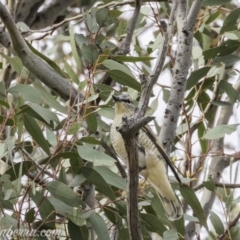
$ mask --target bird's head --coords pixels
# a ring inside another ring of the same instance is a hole
[[[128,95],[123,95],[123,94],[119,96],[115,96],[113,95],[112,97],[115,103],[115,114],[118,115],[124,115],[128,116],[132,114],[136,108],[132,100]]]

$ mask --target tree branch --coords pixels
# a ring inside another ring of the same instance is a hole
[[[66,9],[74,3],[77,1],[75,0],[71,0],[65,1],[59,0],[50,4],[44,9],[36,14],[35,18],[31,24],[31,26],[30,24],[31,29],[40,29],[45,28],[51,25],[55,22],[59,15],[63,13]]]
[[[201,7],[202,0],[195,0],[192,5],[191,9],[187,17],[187,0],[180,0],[178,6],[178,49],[174,66],[173,73],[173,81],[170,93],[170,97],[167,106],[164,117],[164,121],[160,135],[160,140],[165,148],[168,155],[170,154],[172,146],[176,131],[177,123],[184,98],[186,87],[186,80],[188,72],[189,67],[191,63],[191,57],[194,28],[198,14],[197,14]],[[191,22],[187,21],[191,19]]]
[[[41,81],[65,100],[70,100],[71,104],[77,101],[82,101],[83,97],[80,93],[67,82],[67,80],[54,71],[51,67],[41,60],[38,56],[33,53],[18,30],[12,18],[2,3],[0,1],[0,17],[8,30],[11,38],[13,49],[17,55],[22,61],[25,67],[32,73]]]
[[[214,141],[212,151],[214,155],[214,157],[212,157],[211,162],[209,169],[208,177],[212,177],[212,178],[215,183],[219,183],[223,170],[228,166],[230,161],[229,157],[225,156],[220,156],[219,158],[219,154],[222,154],[224,149],[223,150],[224,144],[224,138],[221,138]],[[201,202],[202,207],[206,218],[209,214],[210,209],[211,209],[215,199],[215,193],[210,191],[206,189],[204,189],[204,191],[200,202]],[[232,114],[233,105],[233,101],[229,98],[227,97],[225,100],[226,102],[231,103],[231,106],[226,106],[222,107],[218,121],[216,125],[220,125],[227,124]],[[193,238],[195,234],[195,225],[192,221],[187,225],[186,230],[187,232],[189,237]],[[234,87],[237,92],[240,92],[240,80],[238,80]]]
[[[38,10],[40,6],[44,3],[44,0],[34,0],[36,1],[28,0],[20,0],[17,6],[16,22],[23,22],[30,26],[35,18]]]
[[[123,45],[119,52],[120,54],[124,55],[128,54],[130,50],[130,46],[137,21],[141,8],[142,2],[142,0],[136,0],[135,3],[136,3],[135,6],[134,12],[128,28],[127,30],[127,34]]]
[[[154,68],[152,76],[151,76],[153,84],[155,84],[157,81],[159,77],[163,67],[167,54],[168,49],[170,42],[172,39],[173,30],[177,12],[178,2],[177,0],[174,0],[173,3],[171,10],[169,21],[167,28],[166,30],[166,23],[162,21],[160,22],[163,29],[164,35],[164,41],[162,47],[161,45],[162,49],[160,51],[159,56],[157,60],[157,62]]]
[[[129,233],[131,240],[139,239],[139,240],[143,239],[141,232],[139,217],[138,204],[138,179],[139,169],[138,162],[137,139],[137,134],[141,128],[149,122],[155,118],[153,117],[146,117],[138,118],[138,114],[141,110],[138,109],[131,118],[123,117],[121,126],[118,126],[117,130],[121,133],[124,141],[127,153],[128,159],[128,173],[127,196],[127,214]]]

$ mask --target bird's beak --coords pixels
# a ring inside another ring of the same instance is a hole
[[[115,103],[116,102],[120,102],[120,98],[114,95],[112,95],[112,97]]]

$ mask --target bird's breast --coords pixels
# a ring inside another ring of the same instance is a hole
[[[112,145],[114,149],[117,154],[121,159],[122,160],[126,163],[127,161],[127,154],[124,143],[123,139],[121,135],[116,129],[116,127],[120,125],[121,122],[115,121],[114,122],[111,127],[110,137]]]

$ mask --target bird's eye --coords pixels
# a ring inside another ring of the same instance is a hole
[[[124,103],[125,102],[129,104],[133,102],[129,99],[124,99]]]

